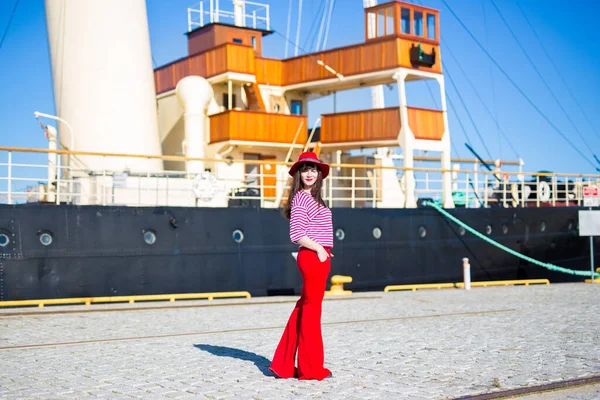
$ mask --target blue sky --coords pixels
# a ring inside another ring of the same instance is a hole
[[[454,105],[465,130],[460,124],[454,111],[449,109],[450,130],[455,149],[454,156],[471,157],[463,143],[470,141],[481,156],[517,160],[517,153],[525,160],[525,171],[549,170],[574,173],[593,173],[598,164],[593,161],[592,151],[600,157],[600,78],[597,72],[600,59],[600,43],[596,36],[600,3],[596,0],[576,0],[569,3],[557,0],[494,0],[498,7],[575,124],[583,139],[576,132],[531,66],[495,10],[491,0],[446,0],[452,9],[508,74],[554,124],[575,144],[588,160],[580,155],[536,112],[481,51],[440,0],[419,0],[422,4],[441,10],[442,57],[446,75],[447,96]],[[47,143],[33,116],[35,110],[54,114],[54,108],[43,0],[21,0],[0,51],[0,146],[45,148]],[[147,0],[148,19],[153,57],[156,64],[161,65],[186,55],[187,7],[194,4],[193,0]],[[327,48],[356,44],[364,41],[364,23],[362,0],[337,0],[331,23]],[[284,54],[288,0],[266,0],[271,6],[272,28],[279,33],[264,38],[263,51],[264,56],[282,58]],[[300,45],[310,51],[315,34],[310,28],[317,15],[321,0],[304,0]],[[337,111],[365,109],[372,107],[368,88],[337,94]],[[408,85],[409,101],[411,105],[430,107],[434,105],[427,87],[423,83]],[[332,97],[312,101],[309,106],[309,120],[311,125],[320,114],[333,112]],[[486,105],[497,118],[501,128],[516,151],[500,136],[498,128],[479,101],[452,55],[457,59]],[[0,0],[0,35],[5,32],[15,0]],[[561,74],[556,73],[519,9],[518,4],[523,9]],[[481,141],[449,79],[454,81],[485,143]],[[385,88],[386,106],[398,105],[397,90]],[[585,119],[580,109],[568,93],[561,76],[589,117],[593,128]],[[294,6],[291,31],[295,37],[298,0],[293,0]],[[434,82],[430,87],[435,93],[437,86]]]

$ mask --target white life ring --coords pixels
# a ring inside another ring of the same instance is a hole
[[[543,181],[539,183],[538,188],[538,199],[543,202],[548,202],[550,199],[550,187],[548,183],[544,181]]]
[[[216,177],[212,174],[208,172],[203,172],[198,174],[194,179],[192,190],[196,198],[205,201],[209,201],[213,199],[219,189],[218,184]]]

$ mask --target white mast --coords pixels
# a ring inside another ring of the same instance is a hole
[[[371,90],[372,100],[372,108],[376,109],[385,107],[384,102],[384,88],[382,84],[377,86],[373,86]],[[364,8],[372,7],[377,5],[377,0],[363,0],[363,4]],[[369,26],[368,27],[369,30],[375,30],[376,15],[371,18],[368,21]],[[373,37],[375,36],[375,32],[373,32]]]

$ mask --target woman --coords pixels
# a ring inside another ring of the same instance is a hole
[[[333,245],[333,234],[331,210],[327,207],[321,196],[322,181],[329,175],[329,165],[321,162],[313,152],[306,152],[301,154],[298,160],[291,168],[289,172],[293,179],[288,201],[284,209],[284,214],[290,221],[290,240],[300,245],[297,262],[303,281],[302,293],[290,317],[282,337],[275,352],[270,369],[280,378],[289,378],[296,377],[301,380],[315,379],[320,380],[331,376],[331,372],[323,366],[324,354],[321,330],[321,320],[322,304],[328,275],[330,271],[330,250]],[[295,370],[295,360],[296,350],[298,354],[298,368]]]

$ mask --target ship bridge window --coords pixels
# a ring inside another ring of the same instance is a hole
[[[291,114],[298,115],[302,115],[302,101],[296,100],[292,100],[291,103]]]
[[[222,99],[223,101],[223,105],[226,109],[228,106],[228,93],[223,93]],[[232,109],[235,108],[236,108],[236,95],[234,94],[232,94]]]
[[[413,19],[414,23],[414,34],[420,36],[424,36],[423,29],[423,13],[415,10]]]
[[[394,16],[393,9],[394,8],[390,7],[386,9],[386,35],[390,35],[394,33]]]
[[[394,7],[387,7],[378,10],[376,14],[372,13],[368,13],[367,28],[367,38],[380,37],[394,34],[395,28]]]
[[[433,14],[427,14],[427,38],[430,39],[435,40],[436,38],[436,16]]]
[[[242,44],[243,44],[243,39],[238,38],[234,38],[232,39],[233,43]]]
[[[402,8],[401,11],[401,33],[406,34],[410,34],[411,30],[410,29],[410,9],[406,8]]]

